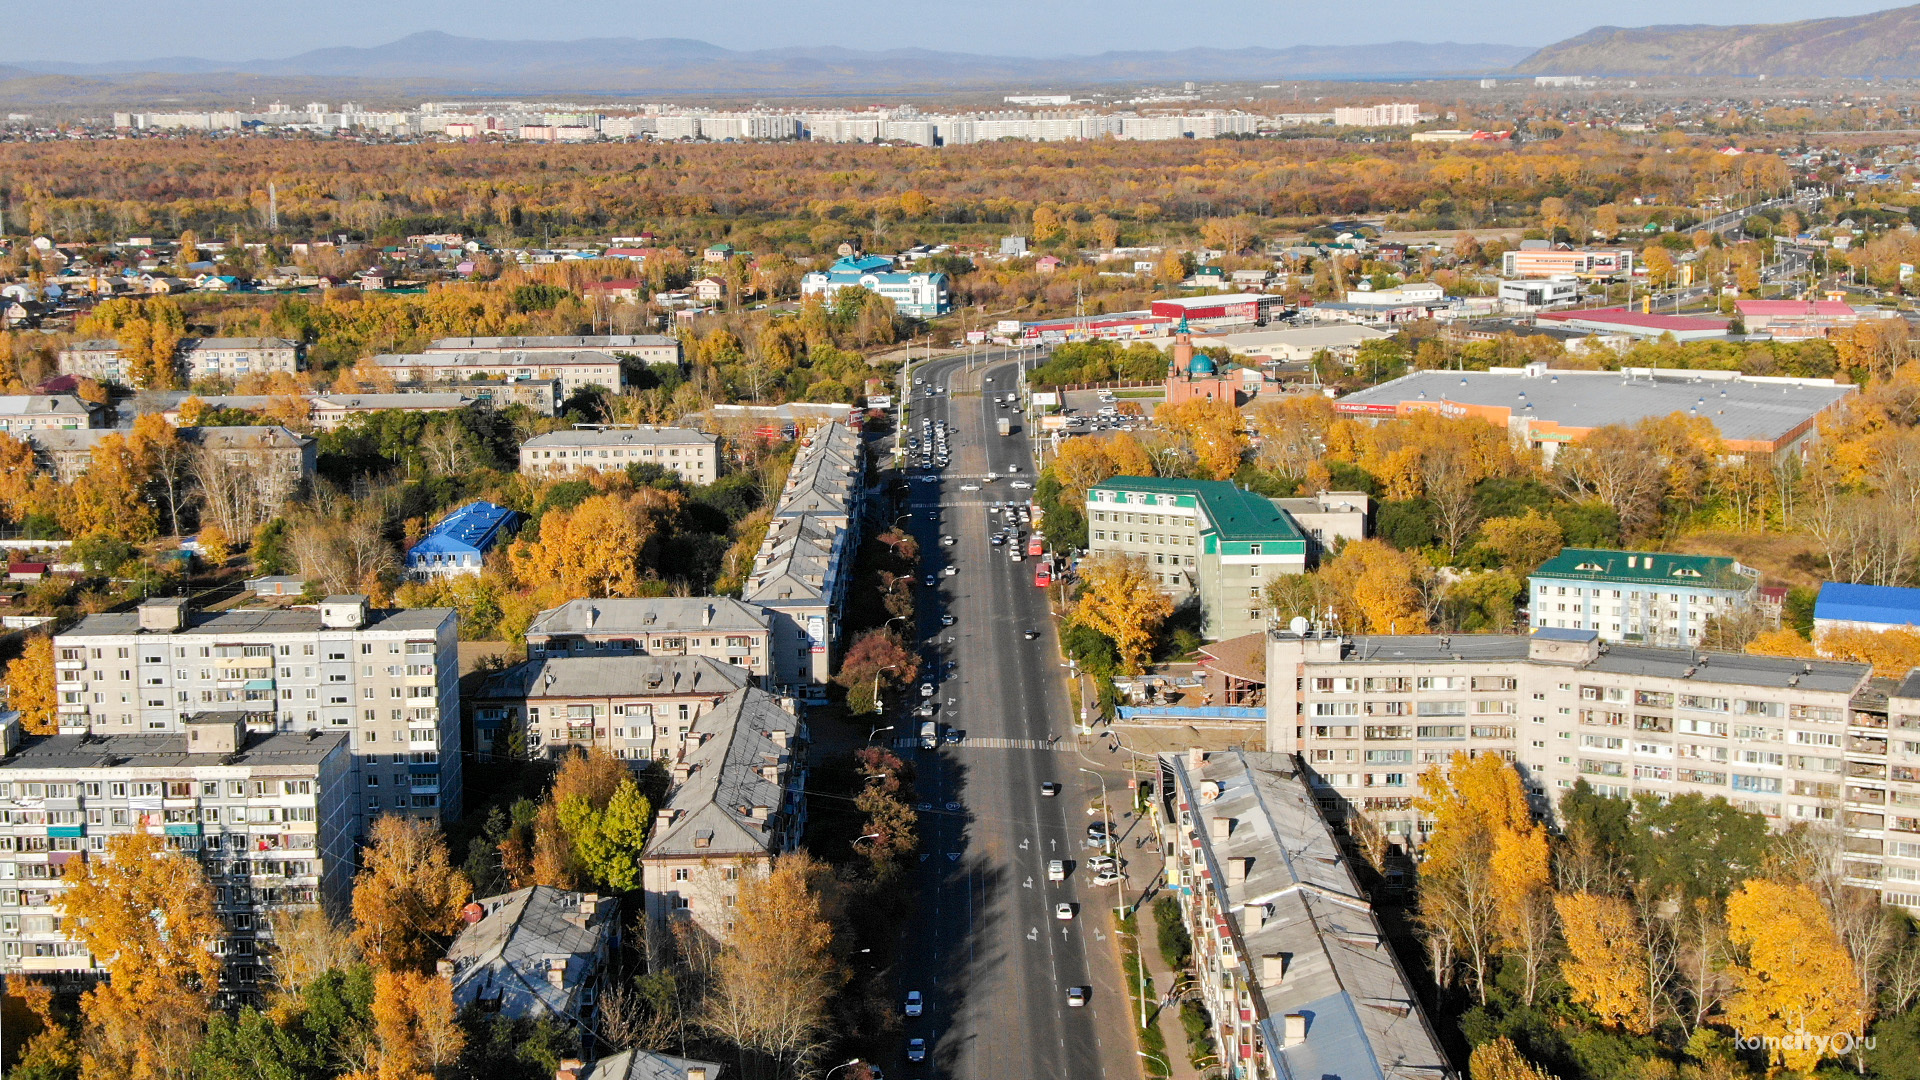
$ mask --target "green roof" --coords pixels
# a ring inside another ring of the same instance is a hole
[[[1266,498],[1227,482],[1154,477],[1116,476],[1091,486],[1089,491],[1104,490],[1185,496],[1194,499],[1204,511],[1211,531],[1224,541],[1302,541],[1303,537],[1288,516]]]
[[[1559,579],[1675,586],[1746,589],[1757,581],[1758,574],[1729,557],[1601,549],[1566,548],[1535,570],[1533,576]]]

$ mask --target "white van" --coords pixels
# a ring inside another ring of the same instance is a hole
[[[1063,860],[1053,860],[1048,863],[1047,877],[1050,882],[1059,882],[1065,879],[1065,865]]]

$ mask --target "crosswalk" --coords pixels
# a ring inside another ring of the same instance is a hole
[[[1002,749],[1065,752],[1073,749],[1072,742],[984,737],[969,737],[950,747],[958,749]],[[912,749],[920,746],[920,740],[912,737],[895,738],[892,743],[894,749]]]

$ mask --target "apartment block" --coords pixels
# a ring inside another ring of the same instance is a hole
[[[1506,278],[1538,278],[1573,277],[1590,280],[1619,278],[1632,275],[1635,255],[1630,249],[1579,249],[1555,247],[1545,241],[1523,241],[1520,249],[1504,252],[1502,260],[1502,276]]]
[[[718,437],[686,428],[648,426],[626,427],[577,426],[569,431],[552,432],[531,438],[521,445],[519,470],[526,475],[562,473],[578,469],[621,470],[632,464],[658,464],[691,485],[711,485],[718,477]]]
[[[1419,772],[1461,753],[1499,755],[1519,768],[1537,811],[1547,815],[1580,779],[1605,796],[1720,796],[1782,828],[1798,824],[1843,830],[1851,883],[1888,893],[1889,902],[1912,906],[1920,893],[1920,679],[1875,679],[1867,665],[1607,643],[1593,630],[1547,628],[1529,635],[1343,637],[1273,633],[1268,639],[1267,730],[1270,748],[1297,748],[1326,810],[1367,814],[1397,845],[1418,846],[1428,825],[1412,808]]]
[[[72,342],[58,352],[57,367],[59,374],[85,377],[104,382],[126,383],[126,360],[118,341],[110,339],[86,339]]]
[[[1195,597],[1200,603],[1203,636],[1212,641],[1264,630],[1266,626],[1264,587],[1273,576],[1305,572],[1309,543],[1286,513],[1272,501],[1225,482],[1128,476],[1111,478],[1089,488],[1085,506],[1092,555],[1115,554],[1140,557],[1165,591],[1179,599]]]
[[[298,343],[282,338],[256,337],[252,338],[211,338],[185,339],[180,343],[177,358],[188,379],[219,377],[235,379],[251,374],[279,372],[296,373],[304,367],[302,347]]]
[[[86,429],[104,426],[107,414],[105,408],[72,395],[0,395],[0,433],[23,439],[28,431],[51,429]]]
[[[730,930],[743,878],[765,876],[776,856],[797,849],[806,827],[807,728],[804,722],[764,691],[750,688],[736,691],[698,719],[673,750],[669,766],[673,784],[659,808],[642,857],[645,912],[654,938],[676,920],[686,920],[722,940]]]
[[[620,759],[644,762],[663,756],[682,741],[694,722],[732,693],[751,685],[749,670],[702,655],[627,655],[563,656],[528,661],[488,677],[474,696],[473,711],[477,752],[493,754],[507,732],[524,731],[526,753],[533,757],[557,756],[575,748],[604,748]]]
[[[1165,876],[1193,940],[1194,990],[1204,999],[1222,1059],[1237,1063],[1236,1075],[1252,1077],[1374,1077],[1383,1080],[1453,1080],[1455,1074],[1365,892],[1356,880],[1340,843],[1319,812],[1315,792],[1292,754],[1194,751],[1158,757],[1160,782],[1151,810],[1165,860]]]
[[[617,394],[628,386],[620,357],[609,352],[584,348],[564,351],[546,350],[430,351],[406,354],[378,354],[370,362],[392,374],[395,378],[415,382],[481,379],[512,382],[526,381],[557,382],[564,397],[595,386]]]
[[[225,960],[223,991],[230,1002],[255,1001],[263,978],[261,957],[271,939],[269,916],[277,911],[320,905],[338,914],[348,905],[355,866],[352,823],[354,799],[347,734],[326,731],[253,733],[229,713],[193,713],[173,733],[19,737],[17,722],[7,725],[0,778],[0,971],[79,981],[99,975],[96,960],[61,932],[63,871],[74,860],[100,856],[111,836],[138,832],[164,836],[167,847],[198,857],[208,877],[227,934],[216,946]]]
[[[217,456],[242,471],[259,492],[258,498],[266,505],[277,506],[313,476],[317,463],[317,440],[277,425],[222,427],[189,427],[177,429],[181,440]],[[97,428],[69,429],[41,428],[29,431],[25,437],[34,447],[36,465],[63,483],[70,483],[91,466],[93,448],[112,431]]]
[[[742,668],[760,680],[769,674],[773,632],[771,615],[760,606],[726,597],[678,598],[584,598],[538,614],[524,635],[531,659],[573,656],[639,654],[653,656],[702,656]]]
[[[1666,553],[1567,548],[1535,570],[1528,580],[1528,605],[1533,627],[1598,631],[1604,640],[1683,647],[1700,644],[1713,617],[1728,618],[1752,608],[1759,587],[1760,573],[1730,558]]]
[[[766,610],[771,617],[770,687],[798,694],[828,681],[840,635],[840,619],[854,572],[866,458],[860,432],[842,423],[825,423],[807,432],[774,510],[773,518],[743,589],[743,599]]]
[[[182,598],[148,599],[134,611],[90,615],[54,640],[60,730],[96,736],[182,733],[194,717],[211,713],[230,718],[252,732],[340,732],[348,737],[350,786],[355,790],[349,836],[364,839],[372,818],[387,812],[452,820],[460,813],[462,768],[456,612],[449,608],[369,610],[365,596],[330,596],[314,607],[193,611]]]

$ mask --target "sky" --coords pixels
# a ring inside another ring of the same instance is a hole
[[[973,0],[960,5],[877,0],[564,0],[558,3],[517,0],[334,0],[318,5],[256,0],[108,0],[81,10],[70,5],[14,3],[0,22],[0,60],[99,62],[186,55],[226,61],[289,56],[318,47],[379,45],[424,29],[478,38],[567,40],[592,37],[688,37],[731,48],[837,45],[856,49],[918,47],[996,55],[1050,56],[1132,49],[1359,44],[1400,40],[1545,45],[1599,25],[1768,22],[1865,13],[1894,6],[1886,0],[1617,0],[1601,6],[1538,0],[1376,0],[1332,5],[1320,0],[1216,0],[1187,4],[1156,0]]]

